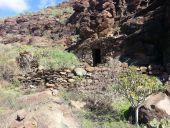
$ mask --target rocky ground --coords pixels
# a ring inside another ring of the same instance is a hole
[[[58,95],[58,91],[54,90],[47,90],[49,91],[45,91],[38,93],[29,95],[25,95],[20,97],[16,99],[15,109],[13,111],[12,109],[5,113],[1,115],[0,127],[3,128],[24,128],[22,127],[29,128],[61,128],[65,127],[72,128],[76,128],[80,127],[79,123],[73,115],[69,106],[64,104],[64,102],[60,99]],[[20,105],[21,108],[16,108]]]

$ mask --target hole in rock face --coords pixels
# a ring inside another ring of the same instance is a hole
[[[147,5],[147,1],[142,1],[140,5],[142,7],[146,6]]]
[[[92,53],[93,61],[93,66],[98,66],[96,65],[101,63],[101,50],[99,49],[92,49]]]

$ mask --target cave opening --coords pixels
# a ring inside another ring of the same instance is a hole
[[[93,66],[96,66],[101,63],[102,59],[101,61],[101,50],[99,49],[92,49],[92,53],[93,61]]]

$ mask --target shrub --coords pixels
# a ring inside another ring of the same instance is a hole
[[[21,108],[22,104],[23,103],[19,104],[16,102],[17,97],[21,96],[22,94],[20,91],[16,90],[12,89],[14,90],[8,89],[0,89],[1,93],[0,94],[1,100],[0,98],[0,103],[1,109],[5,110],[8,109],[16,110],[20,108]]]
[[[85,95],[79,92],[75,91],[68,91],[64,89],[60,89],[60,93],[59,94],[61,98],[62,96],[63,100],[67,101],[65,102],[70,102],[71,100],[78,101],[83,101],[85,99]]]
[[[0,44],[1,53],[0,56],[0,64],[5,64],[9,61],[8,60],[12,59],[16,59],[15,58],[18,54],[17,50],[15,46],[9,45]]]
[[[109,121],[101,121],[103,122],[99,121],[92,120],[88,117],[92,114],[86,111],[82,111],[80,112],[74,113],[77,115],[78,119],[80,119],[81,124],[81,128],[136,128],[136,127],[132,125],[127,122],[121,121],[113,121],[115,120]]]
[[[113,87],[115,91],[116,91],[125,97],[131,104],[131,106],[135,108],[136,110],[136,124],[138,124],[138,110],[141,105],[145,100],[145,98],[152,94],[152,93],[156,92],[161,89],[163,88],[162,83],[155,77],[149,76],[145,74],[142,74],[137,71],[135,67],[129,67],[129,68],[123,71],[118,77],[117,81],[117,85],[116,85]]]
[[[115,120],[120,121],[121,120],[125,120],[126,113],[130,106],[130,105],[129,101],[125,98],[119,98],[117,101],[117,99],[113,101],[112,105],[114,109],[116,112]]]
[[[15,59],[17,57],[18,53],[16,47],[10,45],[6,45],[0,44],[1,53],[0,56],[0,70],[1,70],[0,74],[0,78],[1,82],[3,80],[10,81],[10,83],[13,79],[15,74],[16,75],[20,74],[20,72],[19,68]]]
[[[52,8],[48,8],[42,11],[43,12],[45,12],[50,14],[54,17],[58,17],[58,21],[62,24],[65,24],[67,21],[67,17],[68,19],[67,15],[64,14],[67,13],[65,14],[70,14],[70,15],[74,13],[72,12],[74,12],[72,7],[62,7],[64,8],[60,7],[56,7],[58,8],[54,7]]]
[[[67,7],[63,8],[59,7],[57,8],[52,8],[49,10],[53,16],[63,16],[65,12],[66,13],[72,14],[74,12],[72,7]]]

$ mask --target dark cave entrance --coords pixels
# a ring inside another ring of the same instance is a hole
[[[101,50],[99,49],[92,49],[92,53],[93,61],[93,66],[98,66],[96,65],[101,63]]]

